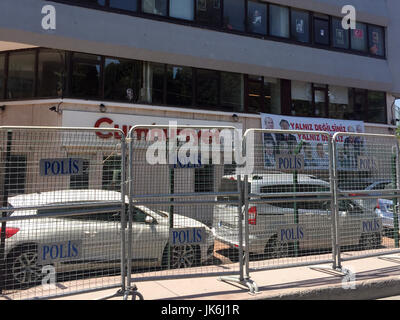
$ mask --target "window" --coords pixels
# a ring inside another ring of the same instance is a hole
[[[267,8],[266,4],[264,4],[252,1],[248,1],[248,31],[254,33],[260,34],[264,34],[264,36],[267,32],[267,23],[266,19],[267,15]]]
[[[219,79],[219,75],[217,71],[201,69],[196,69],[196,104],[200,106],[208,107],[217,106],[218,104]]]
[[[142,8],[143,12],[151,14],[153,14],[165,16],[167,15],[167,0],[142,0]]]
[[[102,185],[103,190],[108,190],[121,191],[121,156],[112,156],[110,157],[104,157],[103,162]]]
[[[74,2],[78,2],[78,3],[90,6],[96,6],[100,5],[101,6],[105,6],[105,4],[106,0],[80,0],[76,1],[72,1]]]
[[[314,17],[314,42],[317,44],[325,45],[329,45],[330,43],[329,23],[329,19],[327,16],[325,19],[317,17]]]
[[[349,92],[349,107],[346,111],[344,115],[344,119],[353,120],[367,120],[363,118],[365,114],[366,116],[367,106],[367,90],[357,89],[350,89]]]
[[[269,7],[269,22],[270,35],[279,37],[288,38],[289,38],[289,10],[287,7],[283,7],[271,4]]]
[[[104,77],[104,98],[110,100],[132,102],[137,102],[139,97],[140,89],[141,64],[139,61],[113,58],[105,58]]]
[[[351,32],[351,49],[359,51],[366,52],[367,50],[367,25],[363,23],[356,23],[356,29],[352,30],[350,30]]]
[[[175,105],[188,106],[192,104],[193,100],[193,93],[192,72],[192,68],[188,67],[170,66],[170,64],[167,68],[167,105]]]
[[[327,85],[319,84],[312,84],[312,108],[314,112],[313,115],[317,117],[325,117],[327,116],[328,104],[328,87]]]
[[[194,0],[170,0],[170,9],[169,13],[171,17],[187,20],[194,20]]]
[[[8,185],[8,191],[9,195],[23,194],[25,191],[26,169],[27,165],[27,161],[26,156],[22,155],[11,155],[9,165],[9,175],[6,175],[5,180],[6,185]]]
[[[5,82],[5,56],[4,54],[0,54],[0,100],[4,98]]]
[[[333,46],[337,48],[346,49],[350,48],[349,47],[349,31],[342,28],[342,19],[336,18],[332,18],[332,32]]]
[[[310,31],[309,17],[309,13],[304,11],[292,10],[291,11],[291,31],[292,39],[296,40],[296,41],[308,43],[310,40],[310,36],[309,29]]]
[[[347,113],[349,102],[349,97],[348,88],[339,86],[329,86],[329,118],[340,119],[346,119],[345,116],[346,111]]]
[[[71,175],[70,178],[70,189],[89,189],[89,160],[84,160],[83,163],[83,167],[82,174],[76,175]]]
[[[369,53],[379,56],[383,56],[385,55],[384,40],[384,31],[383,27],[371,26],[372,25],[368,26],[369,47]]]
[[[145,93],[141,100],[148,103],[159,104],[164,104],[164,91],[165,69],[165,65],[158,63],[144,63],[144,89]]]
[[[368,119],[365,119],[369,122],[380,123],[386,123],[387,121],[387,112],[386,97],[386,93],[384,92],[372,91],[368,91]]]
[[[65,69],[65,55],[64,51],[49,50],[45,49],[41,49],[39,52],[38,73],[38,96],[43,97],[62,97],[64,89]]]
[[[243,75],[235,73],[221,72],[221,99],[220,97],[221,106],[225,109],[235,111],[242,112],[244,111],[243,98]]]
[[[259,76],[250,76],[250,74],[247,78],[247,96],[246,111],[250,113],[260,113],[258,112],[273,113],[280,114],[280,82],[276,79]]]
[[[29,51],[14,52],[9,54],[9,63],[7,93],[7,99],[28,98],[34,96],[35,74],[35,69],[36,51],[31,50]]]
[[[229,30],[233,30],[244,31],[245,29],[245,22],[244,24],[245,16],[245,0],[224,0],[224,15],[223,19],[224,27]]]
[[[72,81],[72,95],[75,96],[85,98],[96,98],[100,96],[100,84],[101,62],[101,57],[94,55],[78,53],[74,53],[73,56]]]
[[[111,8],[115,8],[130,11],[137,11],[137,0],[109,0],[109,5]],[[104,1],[106,0],[102,0]]]
[[[197,0],[196,7],[196,19],[199,23],[210,26],[217,27],[221,26],[222,23],[221,18],[221,0]]]
[[[196,168],[195,171],[195,192],[213,192],[214,190],[214,173],[213,166],[211,165],[205,165],[201,168]]]
[[[310,83],[299,81],[291,81],[292,89],[292,115],[299,116],[314,116],[312,108],[312,87]]]

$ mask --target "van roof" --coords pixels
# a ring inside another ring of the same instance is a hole
[[[274,174],[253,174],[248,176],[248,180],[250,183],[253,182],[259,184],[293,184],[293,174],[289,173],[278,173]],[[330,184],[326,181],[316,178],[315,176],[303,174],[298,174],[297,179],[299,184],[309,184],[322,185],[329,186]],[[236,181],[237,175],[227,175],[222,178]],[[244,175],[241,175],[241,178],[244,178]]]

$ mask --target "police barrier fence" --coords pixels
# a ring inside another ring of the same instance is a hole
[[[398,208],[399,188],[399,147],[395,136],[337,132],[332,138],[327,132],[285,130],[249,129],[243,135],[233,127],[159,126],[136,126],[131,129],[126,143],[123,132],[113,129],[0,127],[0,190],[1,202],[0,261],[2,294],[15,299],[53,297],[109,288],[120,288],[117,294],[135,297],[136,287],[133,282],[168,278],[218,275],[222,281],[242,283],[254,294],[259,290],[249,275],[252,271],[329,263],[333,269],[341,268],[342,261],[399,252]]]
[[[250,129],[244,133],[245,150],[247,159],[253,158],[254,170],[243,176],[245,188],[245,207],[246,219],[245,238],[246,272],[280,268],[328,263],[332,264],[332,268],[336,268],[336,260],[335,217],[333,205],[333,179],[331,143],[331,137],[327,132],[286,130]]]
[[[115,139],[101,139],[94,129],[39,127],[0,127],[0,193],[1,201],[0,268],[2,296],[13,299],[29,299],[61,296],[108,288],[125,288],[125,235],[124,231],[127,199],[121,182],[125,179],[124,135],[121,131],[113,129],[102,129],[103,133],[114,135]]]
[[[338,263],[339,267],[342,262],[371,256],[379,256],[400,252],[399,243],[398,209],[399,189],[399,148],[397,139],[394,135],[348,133],[336,133],[333,137],[333,151],[335,155],[334,167],[335,195],[335,206],[337,213]]]
[[[255,291],[251,282],[246,280],[243,274],[243,240],[242,207],[240,179],[236,179],[237,163],[235,139],[242,138],[234,127],[154,126],[134,126],[129,133],[129,190],[128,257],[128,288],[134,279],[144,281],[164,278],[221,275],[221,280],[239,282],[248,286],[251,291]],[[216,237],[216,230],[224,225],[230,226],[230,230],[220,238]],[[222,221],[216,221],[216,217],[221,217]],[[131,269],[134,265],[139,267],[135,270]]]

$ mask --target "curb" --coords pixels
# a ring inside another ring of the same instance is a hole
[[[400,295],[400,277],[393,277],[385,280],[374,280],[364,281],[357,283],[355,289],[345,289],[340,285],[331,286],[323,288],[298,291],[299,292],[263,297],[256,297],[248,299],[250,300],[374,300],[387,297]]]

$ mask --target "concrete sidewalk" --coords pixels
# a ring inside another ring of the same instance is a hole
[[[325,269],[323,265],[252,272],[250,277],[258,285],[259,293],[255,295],[249,294],[248,288],[236,283],[228,283],[218,280],[219,277],[205,277],[149,281],[135,281],[139,292],[143,295],[145,300],[220,300],[299,299],[376,299],[400,295],[400,259],[394,255],[380,258],[376,257],[344,262],[343,267],[350,269],[355,275],[355,279],[350,276],[343,281],[344,273]],[[91,300],[100,299],[116,293],[117,289],[96,292],[57,298],[59,300]],[[122,300],[122,297],[114,297],[109,300]],[[345,280],[356,280],[353,282]]]

